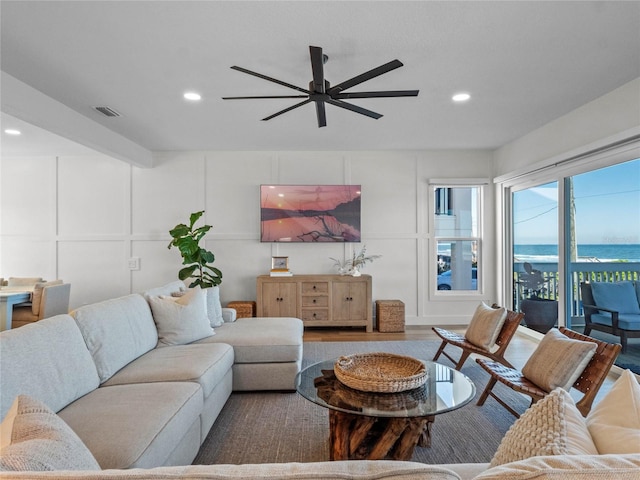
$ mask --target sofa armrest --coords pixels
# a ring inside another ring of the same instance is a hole
[[[237,313],[235,309],[231,308],[227,308],[225,307],[223,308],[222,309],[222,314],[224,322],[227,323],[235,322],[237,317]]]

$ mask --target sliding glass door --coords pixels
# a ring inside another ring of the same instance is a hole
[[[557,324],[558,316],[558,197],[558,182],[552,182],[516,191],[512,193],[513,273],[513,310],[525,312],[525,324],[534,330],[544,333]]]

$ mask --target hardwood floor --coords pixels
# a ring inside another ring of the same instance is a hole
[[[346,342],[369,341],[391,341],[414,340],[440,340],[429,326],[419,326],[407,325],[404,332],[394,333],[373,332],[369,333],[365,332],[363,328],[338,328],[334,329],[324,328],[305,328],[303,340],[309,342]],[[505,357],[517,368],[522,368],[538,344],[537,340],[525,334],[517,332],[509,345]],[[619,375],[612,371],[598,393],[596,402],[608,391]],[[466,326],[447,326],[448,330],[464,333]],[[446,364],[448,360],[442,356],[442,362]],[[454,350],[454,355],[458,354]]]

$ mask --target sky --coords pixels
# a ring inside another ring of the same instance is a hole
[[[640,244],[640,158],[625,163],[574,176],[575,219],[577,244]],[[558,216],[557,193],[557,185],[553,183],[514,193],[514,244],[554,244],[558,242],[557,229]]]
[[[280,208],[296,210],[330,210],[334,208],[338,205],[352,200],[360,194],[360,185],[263,185],[261,188],[261,208]]]

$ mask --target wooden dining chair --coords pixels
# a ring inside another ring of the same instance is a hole
[[[559,331],[568,338],[583,341],[597,343],[595,353],[572,386],[572,387],[584,394],[575,404],[585,418],[590,410],[597,393],[602,385],[622,347],[618,344],[612,344],[598,340],[563,327],[559,327]],[[506,366],[498,362],[478,358],[477,362],[491,377],[476,405],[483,406],[489,395],[516,417],[521,416],[492,390],[498,381],[515,391],[531,397],[531,405],[546,396],[549,392],[543,389],[524,376],[521,371]]]
[[[433,359],[435,362],[442,354],[455,364],[455,369],[459,371],[469,356],[473,353],[486,357],[509,367],[513,367],[504,357],[507,348],[525,314],[507,310],[507,316],[495,343],[498,348],[494,351],[479,347],[467,341],[464,335],[437,327],[432,327],[432,330],[443,340]],[[445,352],[445,348],[448,344],[463,349],[459,360],[454,359],[449,353]],[[491,307],[497,308],[496,304]]]
[[[30,324],[45,318],[69,312],[70,290],[71,285],[68,283],[63,283],[47,282],[50,284],[40,284],[39,291],[37,287],[33,293],[33,299],[31,303],[21,305],[17,305],[13,308],[12,323],[12,328],[15,328]]]

